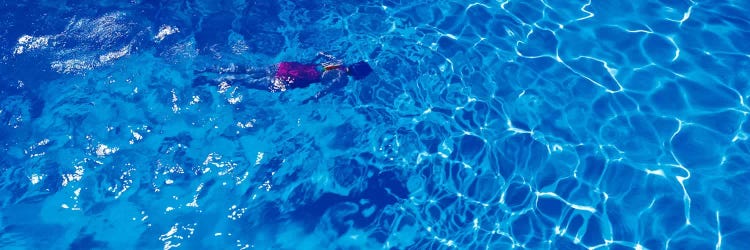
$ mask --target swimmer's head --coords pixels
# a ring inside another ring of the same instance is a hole
[[[355,63],[348,66],[347,69],[348,74],[352,76],[354,79],[359,80],[364,78],[369,75],[373,71],[369,64],[367,62],[361,61],[356,63]]]

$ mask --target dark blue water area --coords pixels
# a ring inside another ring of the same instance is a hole
[[[653,0],[623,1],[433,1],[375,0],[353,1],[0,1],[0,249],[682,249],[750,249],[750,144],[748,116],[750,49],[750,4],[741,1]],[[375,71],[363,79],[343,76],[342,87],[318,98],[311,98],[332,82],[276,92],[258,90],[248,78],[271,77],[279,61],[312,63],[321,51],[347,64],[365,60]],[[239,68],[251,69],[246,75],[227,72]]]

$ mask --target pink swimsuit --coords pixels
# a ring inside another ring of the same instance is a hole
[[[296,62],[282,62],[278,64],[278,68],[274,76],[275,80],[282,81],[287,89],[306,87],[313,83],[321,81],[321,73],[317,70],[318,64],[304,64]]]

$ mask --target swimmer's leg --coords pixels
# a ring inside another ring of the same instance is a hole
[[[271,84],[270,77],[266,76],[265,74],[260,77],[258,77],[262,75],[238,74],[240,75],[231,75],[224,78],[221,81],[225,82],[233,86],[241,86],[246,87],[251,89],[266,90],[270,90]]]
[[[212,79],[205,76],[199,76],[195,78],[194,78],[191,86],[193,87],[204,86],[212,85],[215,86],[219,84],[221,82],[220,81],[216,79]]]
[[[269,68],[265,67],[256,67],[244,65],[231,64],[225,67],[217,66],[210,66],[204,69],[194,70],[194,73],[199,74],[205,73],[228,74],[244,74],[254,78],[260,78],[268,76],[271,72]]]
[[[199,76],[194,79],[192,85],[193,87],[202,86],[218,86],[223,83],[225,83],[231,86],[241,86],[253,89],[270,91],[271,87],[271,82],[269,77],[258,78],[246,77],[242,77],[238,78],[234,77],[229,77],[216,79],[212,79],[204,76]]]
[[[271,82],[269,77],[263,77],[265,78],[255,79],[246,79],[242,81],[241,85],[251,89],[263,90],[270,91],[271,89]]]

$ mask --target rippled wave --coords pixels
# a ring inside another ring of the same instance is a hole
[[[745,70],[750,63],[748,4],[736,1],[402,1],[317,1],[272,1],[100,2],[96,4],[41,2],[1,2],[0,21],[0,135],[0,246],[11,248],[207,248],[316,249],[431,248],[490,249],[748,249],[749,224],[747,104],[750,88]],[[320,87],[277,93],[258,92],[240,85],[192,86],[193,70],[232,64],[262,67],[281,61],[306,61],[321,51],[326,51],[348,62],[367,60],[376,73],[316,102],[302,103]]]

